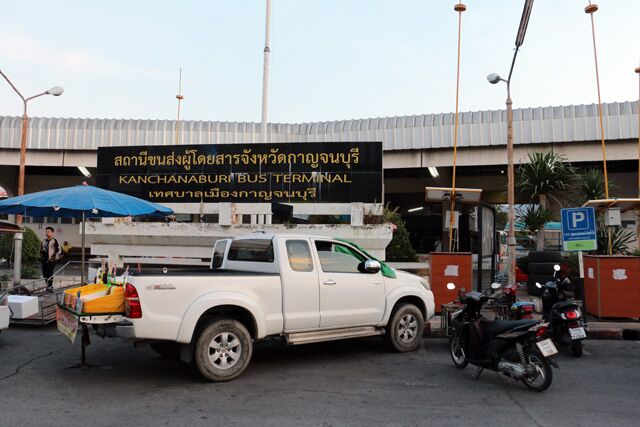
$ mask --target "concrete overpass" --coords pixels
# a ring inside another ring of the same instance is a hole
[[[384,149],[384,169],[390,171],[411,169],[423,170],[429,166],[440,168],[441,181],[447,181],[447,170],[452,164],[452,145],[454,114],[446,113],[384,118],[293,124],[269,124],[269,140],[275,142],[360,141],[382,140]],[[66,119],[61,118],[32,118],[28,134],[28,173],[35,167],[73,168],[79,166],[96,167],[96,148],[101,146],[156,145],[175,145],[175,121],[167,120]],[[602,158],[596,105],[567,106],[514,109],[514,138],[516,163],[523,161],[529,151],[552,150],[566,155],[571,163],[600,162]],[[462,112],[460,118],[458,165],[462,167],[496,167],[496,178],[500,181],[500,167],[506,165],[506,110]],[[637,158],[638,114],[636,101],[603,104],[605,138],[607,145],[607,159],[613,163]],[[180,127],[179,142],[185,144],[246,143],[258,142],[260,137],[260,123],[182,121]],[[19,164],[21,117],[0,117],[0,181],[10,194],[15,186],[11,167]],[[385,182],[391,191],[395,183],[392,178]],[[406,181],[402,181],[403,190],[407,191]],[[40,175],[52,170],[40,170]]]
[[[424,203],[424,186],[450,186],[451,178],[454,114],[447,113],[396,117],[295,124],[269,124],[269,140],[275,142],[362,141],[382,140],[384,149],[385,199],[402,211]],[[84,180],[75,167],[83,166],[92,171],[96,166],[97,146],[174,145],[176,122],[169,120],[131,120],[95,119],[32,118],[29,125],[26,188],[27,192],[75,184]],[[515,162],[521,163],[529,152],[553,150],[564,155],[576,166],[583,167],[601,164],[602,158],[597,105],[573,105],[567,106],[514,109],[514,128]],[[506,203],[506,110],[461,112],[458,148],[458,186],[484,188],[483,199],[490,203]],[[619,186],[615,197],[637,197],[638,110],[636,101],[603,104],[604,125],[609,173]],[[182,121],[179,130],[180,144],[253,143],[260,141],[260,123]],[[19,157],[21,118],[0,116],[0,184],[10,196],[15,194]],[[433,177],[426,167],[436,167],[439,177]],[[341,207],[335,213],[347,214],[351,212],[348,207]],[[210,207],[212,213],[219,213],[219,207]],[[527,202],[523,194],[517,202]],[[197,205],[189,208],[197,213]]]

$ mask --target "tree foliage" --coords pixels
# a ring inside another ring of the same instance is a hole
[[[518,190],[529,194],[531,202],[537,201],[540,205],[540,209],[535,210],[531,208],[526,213],[532,223],[536,222],[543,216],[552,219],[547,210],[553,202],[560,207],[565,205],[568,200],[577,178],[576,171],[564,156],[552,151],[544,153],[539,152],[529,153],[527,161],[518,168]],[[544,222],[537,227],[537,250],[544,250]]]
[[[580,174],[580,192],[578,202],[580,205],[589,200],[598,200],[606,198],[604,189],[605,187],[604,173],[599,169],[591,168]],[[608,179],[609,194],[611,194],[616,187],[612,179]]]
[[[516,214],[517,220],[523,223],[526,229],[532,233],[534,233],[543,228],[545,224],[553,219],[553,212],[537,204],[528,204],[530,205],[525,205],[519,209]]]
[[[409,235],[406,229],[405,224],[397,208],[391,209],[387,203],[384,209],[383,219],[385,223],[392,223],[397,227],[393,232],[393,237],[386,249],[386,261],[405,262],[417,262],[418,260],[417,254],[413,248],[409,239]]]
[[[33,230],[26,228],[23,233],[22,264],[25,265],[32,265],[38,262],[40,257],[40,240]],[[0,236],[0,258],[13,259],[13,253],[14,239],[13,235],[6,234]]]
[[[623,255],[630,255],[629,245],[635,238],[635,233],[620,226],[608,227],[604,225],[604,221],[601,216],[599,219],[598,217],[597,234],[597,254],[601,255],[605,255],[609,254],[614,255],[618,254]],[[609,253],[609,228],[611,235],[611,253]]]
[[[518,169],[519,183],[519,190],[529,194],[532,201],[536,199],[545,207],[547,207],[545,198],[563,207],[576,180],[576,171],[563,155],[553,152],[542,153],[538,152],[528,154],[527,162],[521,165]]]

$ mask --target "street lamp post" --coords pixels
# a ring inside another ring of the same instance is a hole
[[[486,77],[491,84],[496,84],[502,81],[506,83],[507,87],[507,97],[506,101],[507,115],[507,156],[508,170],[507,174],[508,186],[508,221],[509,225],[508,238],[508,283],[510,286],[515,285],[516,249],[515,226],[514,228],[515,218],[514,204],[515,202],[515,183],[513,157],[513,119],[512,104],[510,88],[511,79],[518,51],[523,42],[533,4],[533,0],[525,0],[525,3],[516,39],[515,44],[515,49],[509,74],[506,80],[495,73],[490,74]]]
[[[21,136],[20,157],[18,183],[18,197],[24,194],[25,167],[26,159],[26,149],[28,126],[27,106],[29,101],[44,95],[60,96],[64,91],[63,87],[56,86],[44,92],[25,98],[5,74],[0,69],[0,74],[8,83],[23,101],[23,110]],[[14,263],[13,280],[14,286],[19,285],[21,280],[21,269],[22,243],[23,237],[22,233],[16,233],[14,239]],[[16,215],[16,225],[21,226],[22,222],[22,215]]]

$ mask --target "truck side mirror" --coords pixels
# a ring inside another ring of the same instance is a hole
[[[375,260],[367,260],[365,261],[364,262],[364,271],[368,273],[378,273],[381,269],[381,265],[379,261]]]

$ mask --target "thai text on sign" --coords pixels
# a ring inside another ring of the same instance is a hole
[[[382,142],[323,142],[319,143],[246,144],[190,145],[179,146],[100,147],[98,151],[98,167],[97,180],[99,186],[154,201],[177,202],[331,202],[338,203],[361,202],[382,202]]]

